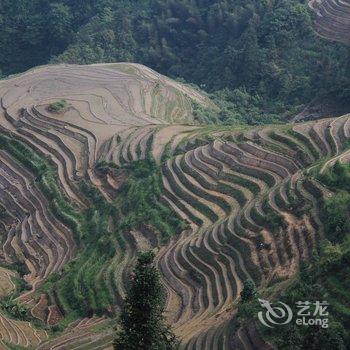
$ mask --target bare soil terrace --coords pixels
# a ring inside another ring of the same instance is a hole
[[[66,223],[75,219],[53,213],[47,193],[38,184],[38,178],[19,155],[10,152],[11,140],[19,141],[51,164],[60,189],[68,202],[78,210],[84,210],[92,204],[78,185],[79,180],[85,180],[101,194],[106,202],[111,203],[118,195],[119,182],[126,180],[124,175],[102,174],[97,170],[96,163],[107,162],[117,166],[148,158],[154,159],[161,173],[162,191],[160,201],[187,223],[185,230],[163,245],[151,226],[123,233],[115,243],[118,248],[114,257],[96,273],[96,286],[91,287],[92,293],[101,293],[100,283],[115,296],[114,304],[109,306],[109,313],[120,308],[127,284],[128,275],[137,251],[151,247],[157,250],[157,261],[167,293],[167,318],[182,341],[182,349],[270,349],[271,345],[263,341],[253,325],[236,328],[235,313],[245,279],[251,279],[259,287],[266,287],[278,280],[286,280],[297,272],[302,262],[309,259],[323,236],[323,228],[319,216],[319,205],[325,197],[333,194],[308,175],[318,165],[323,173],[337,161],[349,163],[350,115],[298,124],[257,127],[207,126],[195,125],[192,113],[192,100],[208,108],[215,108],[206,96],[195,90],[161,75],[141,65],[121,63],[108,65],[76,66],[64,65],[42,67],[0,82],[0,134],[7,142],[0,151],[0,204],[5,210],[0,217],[0,223],[4,236],[0,257],[7,264],[24,265],[28,271],[23,277],[27,286],[16,301],[26,306],[34,318],[47,325],[55,325],[64,317],[65,309],[58,291],[43,293],[41,287],[51,275],[59,276],[66,264],[77,256],[79,249],[72,227]],[[15,320],[7,315],[0,315],[0,344],[6,349],[8,344],[37,349],[110,349],[113,338],[111,323],[107,316],[94,315],[74,321],[58,336],[46,333],[27,322]],[[15,273],[0,267],[0,298],[16,289],[12,279]],[[68,105],[59,112],[51,112],[49,105],[63,99]],[[114,223],[112,215],[108,220],[108,230],[112,235]],[[95,265],[97,261],[88,261],[81,268],[81,276],[89,265]]]

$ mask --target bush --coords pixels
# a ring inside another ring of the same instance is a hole
[[[256,294],[256,288],[254,282],[251,280],[247,280],[244,282],[244,286],[243,289],[240,294],[242,303],[243,302],[246,302],[252,300]]]
[[[52,113],[53,112],[57,113],[61,111],[65,108],[67,107],[67,101],[62,99],[62,100],[54,102],[49,105],[49,109]]]
[[[0,309],[2,308],[3,310],[13,317],[21,320],[26,321],[30,320],[30,318],[27,313],[27,309],[25,307],[14,300],[13,300],[11,296],[9,296],[0,301]]]

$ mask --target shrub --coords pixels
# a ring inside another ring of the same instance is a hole
[[[49,106],[49,110],[53,112],[57,113],[61,111],[65,108],[67,107],[67,101],[62,99],[62,100],[57,101],[50,104]]]
[[[246,302],[252,300],[256,294],[256,288],[252,280],[247,280],[244,282],[244,286],[243,289],[240,294],[241,296],[241,300],[242,302]]]

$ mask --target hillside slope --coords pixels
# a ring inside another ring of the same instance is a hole
[[[5,348],[9,344],[42,349],[108,349],[111,343],[113,319],[119,312],[128,282],[128,274],[138,251],[151,248],[157,250],[157,261],[167,293],[167,318],[180,338],[184,349],[236,349],[270,348],[254,327],[240,327],[235,317],[244,281],[251,279],[259,289],[293,277],[303,261],[308,261],[325,236],[319,210],[323,200],[333,193],[312,177],[312,172],[323,173],[337,161],[349,164],[350,115],[305,123],[256,127],[240,126],[211,126],[195,125],[191,105],[192,99],[205,107],[211,107],[210,101],[198,92],[139,65],[118,64],[110,65],[42,67],[0,83],[1,112],[0,117],[0,228],[1,238],[0,261],[3,265],[17,269],[21,280],[13,291],[11,272],[0,270],[7,286],[0,304],[0,340]],[[66,101],[57,111],[51,106],[62,99]]]
[[[28,106],[39,107],[47,105],[57,100],[66,99],[70,104],[70,113],[64,113],[63,120],[67,121],[71,118],[80,118],[96,127],[105,125],[126,127],[149,124],[188,123],[193,123],[192,108],[192,101],[205,106],[212,105],[209,99],[195,90],[159,74],[152,70],[142,65],[127,63],[118,63],[114,64],[98,64],[87,66],[68,65],[46,66],[33,69],[16,77],[12,77],[0,83],[3,99],[3,107],[8,108],[17,104],[24,108]],[[75,109],[83,115],[78,116],[74,114]]]
[[[228,123],[235,123],[239,120],[251,123],[263,123],[267,120],[288,120],[307,106],[311,101],[328,99],[341,115],[350,111],[349,104],[350,79],[349,52],[344,44],[349,27],[346,17],[348,0],[263,0],[208,0],[204,1],[178,0],[104,0],[94,1],[58,0],[25,0],[18,2],[2,0],[0,4],[0,77],[25,71],[33,67],[50,63],[77,64],[90,64],[102,62],[136,62],[141,63],[167,76],[181,78],[188,82],[196,84],[206,91],[213,94],[223,108],[220,119]],[[314,18],[321,34],[324,27],[325,37],[333,32],[335,41],[322,40],[313,28]],[[320,117],[328,117],[328,111],[321,110]],[[336,35],[341,36],[341,42],[337,42]],[[309,3],[315,11],[309,8]]]

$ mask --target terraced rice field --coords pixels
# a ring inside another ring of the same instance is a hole
[[[0,111],[0,225],[2,234],[1,263],[23,267],[26,287],[15,300],[27,308],[32,318],[50,326],[58,324],[75,310],[62,289],[46,288],[46,280],[69,278],[69,262],[79,261],[84,244],[81,213],[94,206],[89,192],[80,186],[82,180],[95,190],[107,207],[117,199],[126,175],[117,176],[112,172],[102,173],[97,170],[100,163],[121,167],[139,160],[154,159],[160,172],[162,187],[158,205],[169,209],[186,223],[183,231],[164,241],[153,227],[142,226],[137,229],[125,230],[112,238],[116,248],[114,255],[105,260],[92,254],[78,269],[76,282],[88,289],[89,295],[96,305],[91,305],[90,315],[72,321],[63,333],[52,333],[34,326],[32,322],[14,320],[10,315],[0,315],[0,339],[4,348],[9,344],[38,349],[110,349],[113,337],[110,317],[118,313],[125,293],[129,272],[138,250],[153,248],[157,250],[157,261],[167,293],[167,319],[181,339],[183,349],[264,349],[272,348],[259,335],[254,325],[238,328],[235,315],[244,280],[252,279],[258,287],[266,287],[278,280],[288,279],[298,270],[302,261],[308,260],[324,234],[318,208],[324,197],[332,195],[309,175],[315,170],[323,172],[336,161],[349,162],[350,115],[299,124],[259,127],[200,126],[193,123],[191,101],[214,108],[205,96],[139,65],[118,64],[110,65],[43,67],[0,83],[1,106]],[[107,222],[105,230],[112,236],[117,221],[112,210],[102,222]],[[49,104],[62,99],[67,100],[67,107],[56,113],[50,111]],[[0,269],[0,278],[6,281],[6,294],[13,290],[8,270]]]
[[[350,0],[309,0],[309,6],[315,13],[315,29],[318,34],[322,37],[329,40],[338,41],[346,44],[350,44]]]
[[[13,279],[16,277],[16,273],[10,270],[0,267],[0,298],[2,298],[6,296],[12,292],[16,287],[13,281]]]

